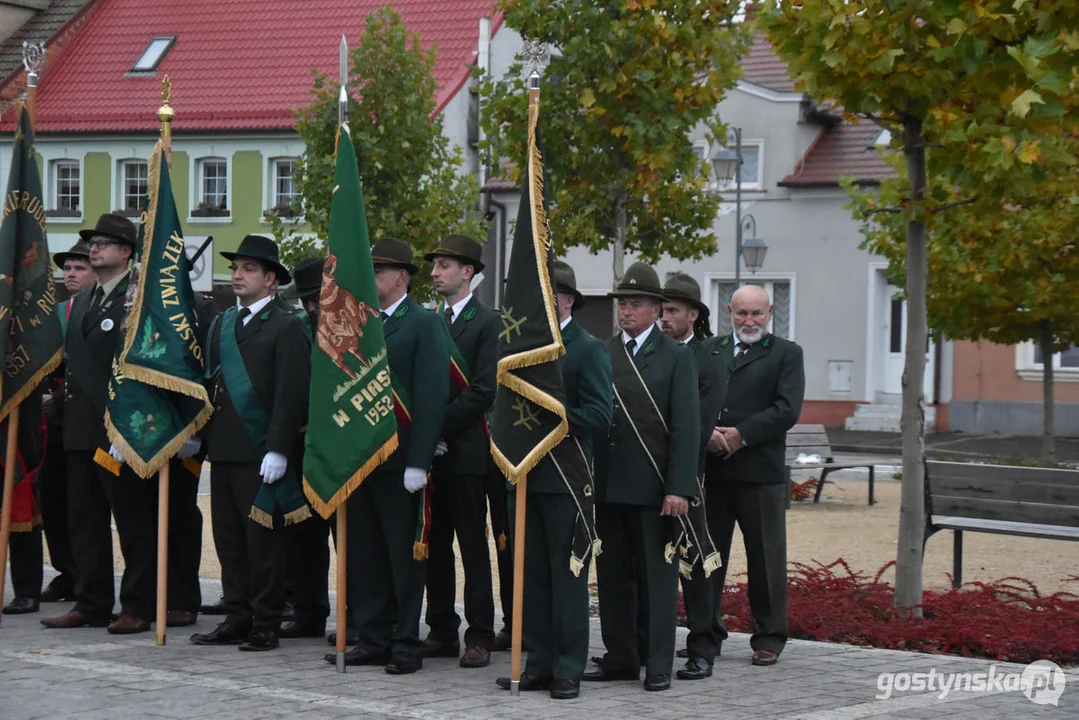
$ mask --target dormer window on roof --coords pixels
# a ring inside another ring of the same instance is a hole
[[[146,49],[138,59],[132,68],[132,72],[152,72],[156,69],[176,40],[176,36],[160,36],[152,38]]]

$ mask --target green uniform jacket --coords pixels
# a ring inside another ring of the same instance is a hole
[[[635,433],[622,416],[616,398],[612,423],[607,440],[595,448],[596,502],[652,506],[660,507],[666,494],[692,498],[698,495],[697,477],[701,435],[698,377],[691,349],[663,334],[658,327],[654,327],[633,359],[662,416],[668,430],[668,452],[664,483],[659,479]],[[609,353],[624,352],[621,332],[608,343]]]
[[[694,361],[699,377],[699,397],[701,416],[701,443],[698,473],[704,473],[708,442],[719,413],[723,393],[726,388],[726,373],[719,363],[710,362],[710,340],[694,335],[687,344],[694,351]]]
[[[802,349],[795,343],[769,334],[749,349],[742,357],[734,358],[734,342],[729,335],[707,341],[708,354],[707,361],[720,369],[718,376],[722,382],[716,426],[736,426],[747,445],[731,457],[718,462],[718,478],[723,481],[730,481],[772,484],[785,482],[785,434],[798,421],[804,397],[805,381]]]
[[[411,420],[409,429],[399,428],[399,449],[379,468],[386,471],[401,472],[408,466],[428,470],[441,433],[449,395],[449,349],[446,333],[439,323],[445,323],[441,317],[417,304],[407,296],[384,325],[389,365],[396,385],[408,404]]]
[[[120,327],[126,315],[124,303],[130,277],[129,273],[102,302],[98,308],[90,311],[94,288],[78,293],[71,299],[72,307],[68,320],[65,338],[66,366],[64,411],[62,425],[65,451],[93,451],[99,448],[109,449],[110,445],[105,428],[104,419],[113,360],[120,338]]]
[[[254,391],[269,418],[265,452],[278,452],[287,457],[290,464],[297,462],[302,449],[301,429],[306,423],[309,394],[311,352],[309,338],[296,309],[275,297],[244,326],[238,317],[236,329],[237,344]],[[214,413],[203,435],[212,462],[261,463],[263,456],[247,433],[225,385],[223,375],[219,373],[213,386]],[[207,363],[212,370],[220,365],[221,324],[218,320],[212,336]]]
[[[460,316],[449,327],[450,334],[467,365],[469,386],[461,391],[451,383],[449,404],[446,409],[440,436],[448,443],[448,453],[435,461],[440,469],[455,474],[485,475],[488,469],[489,439],[483,424],[484,415],[492,406],[496,392],[497,342],[501,326],[498,313],[481,303],[474,295],[463,309]]]
[[[613,400],[612,374],[610,360],[605,344],[587,333],[579,324],[571,320],[561,332],[567,355],[562,360],[562,375],[566,397],[566,406],[569,425],[569,435],[562,443],[579,441],[590,463],[595,439],[605,441],[611,423]],[[569,494],[564,482],[549,457],[545,457],[528,477],[528,494]]]

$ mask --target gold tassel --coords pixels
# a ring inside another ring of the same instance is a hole
[[[273,529],[273,520],[272,516],[259,508],[252,506],[252,507],[248,517],[258,524],[268,529]]]
[[[575,577],[579,577],[581,571],[584,567],[584,563],[582,559],[578,558],[575,556],[571,555],[569,565],[571,571]]]
[[[706,558],[703,565],[706,578],[710,576],[712,572],[718,569],[722,566],[722,560],[721,556],[718,552],[714,552]]]
[[[498,548],[500,551],[504,551],[508,545],[506,534],[504,532],[499,534],[498,539]]]
[[[98,447],[94,455],[94,462],[115,476],[119,476],[123,464],[119,462],[106,451]]]
[[[417,561],[423,561],[428,559],[428,544],[421,542],[415,542],[413,548],[413,558]]]
[[[681,560],[679,562],[679,571],[682,576],[688,579],[691,578],[693,566],[689,563]]]
[[[675,547],[672,543],[668,542],[665,547],[664,552],[664,557],[666,562],[671,563],[676,553]]]
[[[601,539],[597,538],[592,542],[592,550],[593,558],[598,557],[602,552],[602,543]]]
[[[308,506],[305,505],[294,511],[287,513],[284,517],[286,526],[292,525],[306,520],[312,517],[312,513]]]

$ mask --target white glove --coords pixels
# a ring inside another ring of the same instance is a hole
[[[122,464],[125,460],[122,450],[118,448],[114,445],[110,445],[109,454],[118,462]]]
[[[286,457],[279,453],[273,452],[267,452],[263,459],[260,471],[264,483],[268,484],[272,484],[279,480],[285,473],[287,466],[287,461]]]
[[[414,493],[424,488],[427,483],[427,472],[419,468],[406,468],[404,472],[404,486],[409,493]]]
[[[198,453],[201,448],[201,439],[197,437],[194,437],[187,440],[177,453],[177,458],[183,460],[191,457]]]
[[[440,439],[437,444],[434,453],[436,457],[442,456],[448,452],[448,446],[445,441]]]

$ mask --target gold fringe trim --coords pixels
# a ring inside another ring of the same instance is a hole
[[[597,538],[592,542],[592,552],[593,558],[597,557],[603,552],[602,547],[602,543],[601,539]]]
[[[143,460],[116,427],[107,408],[105,414],[105,425],[110,442],[122,451],[126,463],[144,480],[152,477],[175,456],[187,441],[193,437],[206,425],[212,414],[212,406],[206,405],[188,426],[179,431],[169,443],[148,460]]]
[[[720,553],[714,552],[707,557],[704,561],[703,566],[705,574],[705,577],[709,577],[714,571],[722,567],[722,559]]]
[[[570,570],[575,577],[579,577],[580,573],[584,567],[584,560],[572,555],[571,556],[569,563]]]
[[[503,551],[507,549],[508,543],[506,534],[504,532],[499,534],[497,544],[498,542],[498,550]]]
[[[187,471],[198,479],[201,475],[202,462],[192,457],[188,457],[182,461],[182,464]]]
[[[415,542],[413,548],[413,558],[417,561],[424,561],[428,559],[428,543]]]
[[[284,519],[285,526],[296,524],[310,519],[312,516],[311,509],[305,505],[298,509],[285,514]]]
[[[560,421],[559,425],[541,441],[515,466],[492,441],[491,448],[492,455],[496,463],[511,484],[516,485],[521,476],[525,475],[537,465],[539,461],[566,437],[569,429],[565,407],[551,395],[529,384],[512,374],[508,374],[503,378],[498,379],[501,384],[559,417]]]
[[[93,460],[97,464],[115,476],[119,476],[123,464],[119,462],[106,451],[98,447],[95,452]]]
[[[32,531],[41,524],[40,518],[36,518],[28,523],[19,522],[21,523],[11,523],[10,528],[10,532],[15,533],[23,533]]]
[[[370,473],[387,459],[397,450],[399,442],[396,431],[378,451],[367,460],[331,498],[324,500],[310,484],[305,476],[303,480],[304,493],[313,509],[324,519],[328,519],[356,488],[358,488]]]
[[[261,509],[254,506],[252,506],[248,517],[258,524],[268,529],[273,529],[273,520],[272,516]]]
[[[543,204],[544,190],[543,158],[536,139],[539,111],[538,96],[534,96],[529,104],[528,133],[528,144],[529,152],[528,165],[531,204],[530,211],[537,269],[543,296],[549,330],[558,348],[558,355],[563,355],[565,351],[561,336],[554,292],[549,274],[548,257],[549,252],[547,215]]]
[[[675,557],[676,551],[674,546],[672,543],[668,542],[665,547],[664,552],[664,558],[667,563],[671,563]]]
[[[61,347],[29,380],[25,382],[0,410],[0,421],[7,418],[13,408],[21,403],[31,394],[36,391],[41,382],[50,374],[58,368],[62,360],[63,351]]]

